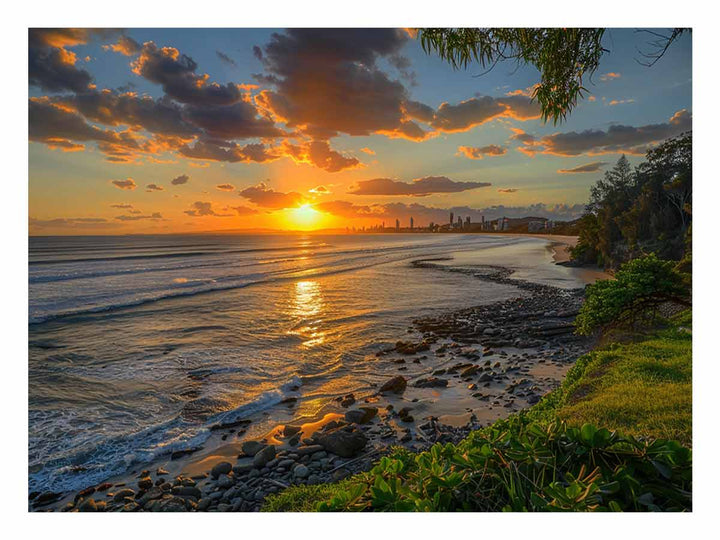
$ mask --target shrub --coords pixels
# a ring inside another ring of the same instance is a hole
[[[621,266],[614,279],[598,281],[586,288],[586,299],[575,322],[578,333],[587,335],[598,329],[609,326],[634,325],[640,319],[654,313],[658,306],[669,301],[689,305],[689,293],[688,281],[675,268],[675,262],[658,259],[655,253],[633,260]]]
[[[691,509],[691,451],[676,442],[661,440],[649,442],[585,424],[579,430],[557,420],[548,424],[533,422],[518,416],[473,434],[459,445],[437,444],[427,451],[415,455],[401,451],[384,458],[367,474],[356,477],[328,499],[318,503],[316,509],[322,511],[659,511],[682,511]]]

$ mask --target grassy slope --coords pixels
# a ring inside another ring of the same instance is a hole
[[[655,331],[633,342],[603,346],[580,358],[568,373],[561,386],[523,414],[529,420],[544,422],[560,417],[570,425],[579,427],[587,423],[636,436],[654,439],[675,439],[691,447],[692,403],[692,350],[691,313],[687,311],[674,318],[666,328]],[[296,486],[269,498],[265,506],[264,511],[313,511],[317,502],[330,499],[339,489],[347,485],[347,480],[337,484],[325,484],[317,486]]]

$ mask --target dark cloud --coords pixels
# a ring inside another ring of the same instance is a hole
[[[123,125],[139,127],[152,133],[185,138],[190,138],[201,133],[200,129],[190,123],[185,119],[182,107],[167,98],[154,99],[148,96],[139,96],[133,93],[120,93],[110,90],[87,92],[72,96],[57,98],[57,102],[76,108],[83,115],[90,120],[112,126]]]
[[[683,108],[674,114],[667,123],[654,124],[638,127],[619,125],[612,125],[606,131],[594,129],[577,132],[558,133],[525,143],[519,150],[532,155],[537,153],[561,156],[594,155],[626,153],[636,155],[643,155],[647,150],[650,144],[658,142],[692,129],[692,114]]]
[[[599,162],[593,162],[577,166],[573,168],[565,169],[560,169],[556,172],[565,174],[586,173],[590,173],[599,171],[608,162],[597,161]]]
[[[295,192],[286,193],[278,192],[269,187],[264,183],[260,183],[254,186],[247,188],[239,192],[240,195],[260,207],[277,209],[297,207],[303,200],[303,196]]]
[[[231,57],[224,53],[218,50],[216,50],[216,54],[221,61],[234,67],[237,67],[237,63]]]
[[[190,57],[181,53],[173,47],[159,47],[153,42],[146,42],[143,46],[140,55],[132,64],[133,72],[161,86],[166,94],[179,102],[206,106],[213,105],[229,105],[242,100],[242,91],[238,84],[228,83],[224,85],[208,81],[209,75],[200,75],[196,73],[197,63]]]
[[[186,118],[195,125],[203,128],[210,137],[228,139],[263,138],[285,137],[286,133],[275,126],[273,121],[267,118],[259,116],[256,107],[248,101],[239,101],[230,105],[223,106],[206,104],[187,107],[185,114]]]
[[[241,216],[258,214],[259,211],[250,207],[242,206],[231,206],[227,208],[235,211],[237,215]]]
[[[110,182],[119,189],[126,190],[132,190],[136,189],[137,185],[132,178],[128,178],[124,180],[114,180]]]
[[[507,154],[507,149],[508,148],[496,145],[489,145],[481,147],[459,146],[457,155],[463,155],[468,158],[477,160],[482,159],[486,156],[501,156]]]
[[[183,212],[189,216],[198,217],[212,216],[215,217],[231,217],[233,214],[222,214],[215,211],[212,207],[212,203],[208,202],[196,201],[191,205],[191,209]]]
[[[430,124],[436,130],[444,132],[462,132],[497,118],[511,118],[519,120],[527,120],[540,118],[540,109],[537,103],[532,103],[529,97],[518,95],[516,96],[507,96],[498,98],[487,96],[472,98],[453,105],[446,102],[442,103],[435,112]]]
[[[323,185],[320,185],[315,187],[308,190],[311,193],[318,195],[326,195],[330,193],[331,193],[329,189]]]
[[[235,190],[235,186],[231,184],[227,183],[223,184],[216,185],[216,189],[217,189],[221,191],[233,191]]]
[[[154,183],[151,183],[146,186],[146,192],[164,191],[164,187],[161,186]]]
[[[30,217],[29,220],[29,228],[32,230],[52,228],[90,229],[105,228],[120,225],[108,221],[103,218],[67,218],[39,219]]]
[[[497,190],[500,193],[514,193],[518,191],[520,191],[516,188],[501,188]]]
[[[116,216],[115,219],[121,221],[128,221],[151,220],[160,220],[164,218],[160,213],[156,212],[148,215],[124,215]]]
[[[288,156],[298,163],[308,163],[331,173],[359,167],[361,164],[359,160],[353,157],[346,156],[330,148],[329,144],[325,141],[312,141],[312,142],[296,145],[285,143],[281,146],[282,151]]]
[[[180,149],[180,153],[186,157],[202,160],[221,161],[234,163],[237,162],[255,162],[260,163],[273,161],[278,159],[283,156],[276,153],[270,148],[264,144],[260,143],[254,143],[241,146],[233,142],[221,141],[198,141],[192,146],[185,146]]]
[[[181,185],[185,184],[189,181],[190,177],[188,175],[184,174],[171,179],[171,184],[174,185]]]
[[[104,50],[110,50],[128,56],[133,56],[138,54],[142,50],[142,46],[138,42],[126,35],[121,35],[116,43],[103,46]]]
[[[395,132],[403,120],[402,104],[407,97],[406,88],[398,81],[393,81],[375,65],[377,58],[395,56],[408,39],[406,32],[395,29],[355,29],[290,29],[283,34],[275,33],[261,55],[266,71],[273,77],[262,79],[275,85],[275,91],[262,91],[257,98],[259,104],[287,122],[291,127],[300,126],[353,135],[366,135],[380,131]]]
[[[133,205],[129,204],[114,204],[109,206],[112,208],[121,209],[133,209]]]
[[[357,182],[356,186],[349,193],[357,195],[416,196],[425,196],[436,193],[455,193],[490,186],[490,183],[482,182],[458,182],[443,176],[430,176],[416,179],[411,182],[405,182],[384,178],[380,178]]]

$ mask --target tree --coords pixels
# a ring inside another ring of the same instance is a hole
[[[656,309],[665,302],[672,302],[690,306],[690,291],[686,277],[676,269],[676,262],[659,259],[654,253],[633,260],[621,266],[613,279],[598,281],[586,288],[586,298],[575,321],[577,333],[588,335],[599,329],[608,327],[633,326],[640,320],[650,315],[654,317]]]
[[[540,104],[543,121],[551,117],[555,124],[564,119],[586,92],[583,81],[598,69],[602,55],[608,52],[601,44],[606,29],[600,28],[426,28],[417,30],[422,47],[427,53],[435,52],[456,69],[465,68],[474,61],[491,71],[500,61],[514,60],[520,65],[532,65],[540,71],[541,81],[533,90],[532,98]],[[649,53],[640,53],[649,61],[643,65],[653,65],[664,55],[668,47],[688,29],[675,29],[667,36],[648,30],[654,39]]]

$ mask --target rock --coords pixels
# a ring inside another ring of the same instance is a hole
[[[382,385],[379,390],[379,393],[392,392],[396,394],[402,394],[405,390],[407,386],[407,380],[402,376],[397,376],[392,378]]]
[[[159,486],[154,486],[147,491],[141,498],[136,501],[143,506],[149,502],[149,501],[161,498],[164,494],[164,492]],[[178,488],[181,489],[189,489],[187,488]],[[197,489],[196,487],[191,489]]]
[[[253,464],[251,463],[241,463],[243,464],[237,463],[232,469],[235,475],[241,475],[246,473],[252,470],[253,468]]]
[[[346,408],[349,407],[355,403],[356,401],[354,394],[349,394],[341,398],[341,406]]]
[[[164,499],[159,500],[153,505],[152,511],[157,512],[184,512],[187,510],[186,507],[185,499],[175,496]]]
[[[211,471],[211,475],[213,479],[217,479],[221,475],[227,475],[232,469],[232,464],[229,462],[220,462],[213,467]]]
[[[480,369],[478,365],[473,365],[463,370],[460,375],[463,378],[472,376],[473,375]]]
[[[448,380],[435,377],[430,377],[426,378],[420,379],[414,383],[414,386],[418,388],[432,388],[447,387],[448,383]]]
[[[153,481],[152,480],[149,476],[145,476],[138,481],[138,488],[143,491],[150,489],[153,485]]]
[[[231,477],[226,474],[222,474],[218,477],[217,482],[217,486],[222,489],[226,489],[231,487],[234,485],[234,481],[232,477]]]
[[[349,431],[344,428],[338,428],[338,429],[322,434],[318,437],[318,443],[324,450],[342,457],[353,457],[359,453],[366,446],[368,439],[362,431],[357,430]]]
[[[283,430],[283,436],[286,438],[292,437],[296,435],[301,431],[301,427],[297,426],[292,426],[286,425]]]
[[[303,479],[308,477],[310,473],[308,467],[304,465],[300,464],[298,465],[297,465],[293,471],[293,474],[296,478]]]
[[[135,491],[129,488],[126,488],[116,492],[113,498],[113,502],[122,502],[126,498],[133,498],[135,495]]]
[[[159,467],[156,471],[156,476],[161,476],[168,475],[169,473],[168,471],[161,467]]]
[[[34,505],[39,506],[49,504],[58,500],[61,496],[61,494],[49,491],[46,491],[37,496],[34,501]]]
[[[82,502],[78,508],[79,512],[97,512],[97,506],[95,500],[92,498],[87,498]]]
[[[324,450],[324,447],[318,444],[311,444],[313,445],[301,446],[293,451],[299,456],[310,455],[320,451]]]
[[[481,375],[478,380],[480,381],[478,382],[485,382],[490,381],[494,378],[488,373],[486,372],[482,374]]]
[[[111,486],[112,488],[112,484],[108,482],[106,482],[97,486],[96,491],[101,492],[107,491]]]
[[[345,420],[350,423],[365,424],[369,422],[373,418],[377,415],[377,408],[371,407],[360,407],[362,408],[349,411],[345,413]]]
[[[78,503],[77,502],[78,500],[86,498],[90,495],[94,494],[96,492],[96,488],[94,487],[89,487],[77,493],[74,498],[74,502]]]
[[[275,446],[269,445],[264,448],[255,454],[253,460],[253,464],[256,469],[261,469],[266,466],[266,464],[275,458],[276,452]]]
[[[255,456],[259,451],[263,449],[267,446],[266,444],[250,440],[252,441],[247,441],[242,444],[242,450],[245,455],[250,456]]]

